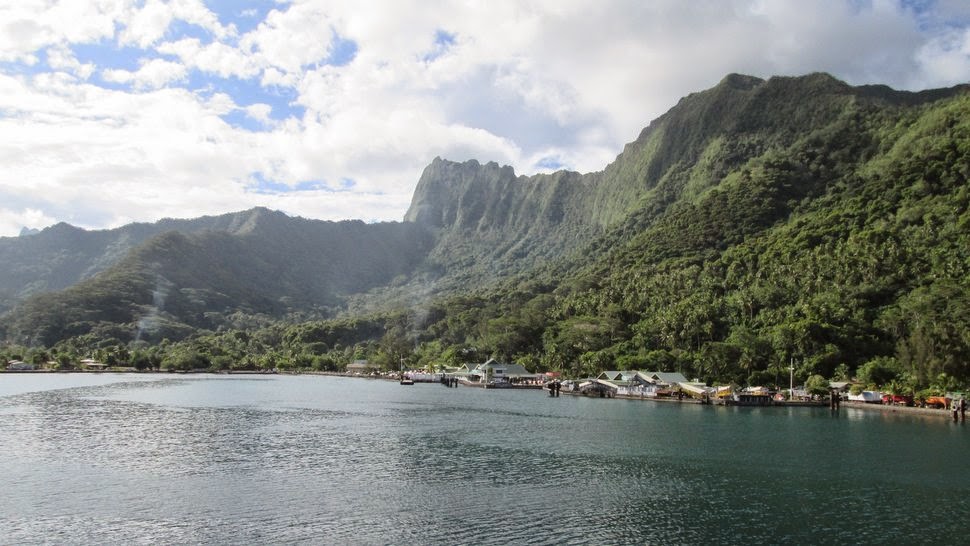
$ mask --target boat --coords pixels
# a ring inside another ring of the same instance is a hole
[[[862,391],[857,394],[848,394],[848,400],[854,402],[859,402],[877,404],[883,403],[881,393],[873,391]]]
[[[734,406],[769,406],[774,405],[771,395],[767,393],[736,393],[725,400],[725,405]]]
[[[404,372],[404,360],[402,357],[400,368],[400,385],[414,385],[415,382],[413,378]]]

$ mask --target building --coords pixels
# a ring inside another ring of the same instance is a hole
[[[677,392],[683,390],[685,385],[689,385],[688,381],[681,373],[675,372],[641,371],[626,372],[625,383],[616,383],[620,389],[619,394],[631,396],[647,397],[672,396]],[[692,392],[687,388],[688,393]]]
[[[541,386],[543,376],[539,374],[533,374],[520,365],[513,363],[506,364],[500,363],[494,359],[490,359],[484,363],[475,365],[467,364],[457,370],[448,374],[458,377],[468,383],[499,387],[533,385]]]
[[[35,370],[35,365],[18,360],[9,360],[7,363],[7,370],[14,371],[31,371]]]
[[[377,366],[373,365],[367,360],[356,360],[347,365],[346,372],[350,374],[368,375],[378,370]]]
[[[88,358],[80,360],[80,364],[82,369],[93,370],[103,370],[109,366],[96,360]]]

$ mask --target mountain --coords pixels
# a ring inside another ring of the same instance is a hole
[[[67,337],[101,331],[124,341],[135,337],[156,341],[166,337],[178,339],[199,328],[214,329],[252,324],[253,315],[279,319],[291,313],[317,317],[327,317],[344,296],[389,283],[397,276],[409,274],[424,259],[432,241],[417,225],[396,223],[368,224],[359,221],[327,222],[294,218],[262,208],[246,212],[179,224],[164,222],[151,228],[178,227],[146,239],[102,272],[62,290],[33,295],[12,312],[13,331],[47,345]],[[57,226],[37,236],[51,236],[66,229]],[[109,256],[92,254],[87,261],[107,260]],[[77,240],[86,232],[72,230]],[[138,225],[139,235],[151,230]]]
[[[914,93],[895,91],[883,86],[852,87],[824,73],[795,78],[778,77],[767,80],[732,73],[710,90],[689,95],[651,124],[603,171],[585,174],[563,171],[547,175],[516,176],[511,167],[473,161],[455,163],[437,158],[424,170],[404,220],[424,226],[435,232],[436,244],[426,269],[447,272],[436,280],[446,286],[473,281],[492,280],[530,270],[547,262],[579,252],[581,259],[590,258],[584,247],[592,239],[618,228],[629,235],[643,230],[678,204],[695,201],[716,186],[734,181],[731,175],[753,160],[821,140],[845,145],[843,152],[862,154],[855,159],[862,163],[881,141],[859,124],[885,120],[905,122],[905,116],[928,104],[967,92],[968,86]],[[797,183],[802,198],[820,190],[833,174],[817,172]]]
[[[213,218],[90,233],[59,225],[33,236],[0,241],[0,253],[19,273],[2,284],[14,309],[4,320],[8,339],[53,342],[78,336],[114,340],[182,338],[200,330],[252,329],[276,321],[295,323],[286,343],[333,347],[379,341],[383,355],[412,353],[421,343],[437,343],[448,354],[492,354],[580,375],[606,368],[637,367],[678,370],[700,377],[744,381],[778,375],[782,363],[798,359],[803,373],[831,376],[841,364],[854,371],[875,358],[892,358],[920,378],[968,375],[960,359],[970,355],[970,317],[967,192],[969,86],[912,93],[876,86],[852,87],[825,74],[767,79],[731,74],[711,89],[690,95],[651,123],[601,172],[517,176],[511,167],[473,161],[457,163],[437,157],[423,172],[403,222],[380,224],[313,222],[260,209]],[[308,318],[345,317],[384,312],[383,327],[368,319],[365,335],[349,324],[315,326]]]
[[[195,233],[208,231],[243,232],[251,228],[253,217],[269,212],[265,209],[187,220],[165,219],[153,224],[136,223],[109,230],[87,231],[62,222],[26,237],[0,237],[0,263],[6,264],[0,279],[0,314],[17,303],[35,294],[61,290],[93,276],[117,263],[136,247],[148,239],[168,231]]]

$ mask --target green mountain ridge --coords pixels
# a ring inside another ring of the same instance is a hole
[[[259,216],[270,211],[258,208],[250,211],[185,220],[164,219],[154,223],[134,223],[116,229],[87,231],[62,222],[26,236],[16,237],[0,237],[0,262],[5,264],[4,274],[0,276],[0,312],[7,310],[15,304],[35,294],[63,289],[93,276],[117,263],[136,247],[150,238],[168,231],[195,233],[206,231],[222,231],[237,233],[245,230]]]
[[[32,296],[6,317],[7,339],[56,340],[86,335],[119,340],[193,337],[199,331],[250,330],[273,324],[273,346],[290,344],[289,354],[314,344],[316,353],[357,346],[351,353],[327,353],[331,363],[358,353],[444,360],[491,355],[579,375],[606,368],[641,367],[678,370],[708,380],[777,380],[784,363],[798,360],[802,376],[859,370],[887,358],[896,372],[925,385],[941,377],[966,377],[970,343],[967,191],[969,86],[911,93],[880,86],[852,87],[825,74],[763,79],[731,74],[712,89],[689,95],[643,130],[603,171],[584,174],[566,171],[526,177],[494,163],[434,161],[424,170],[403,223],[340,223],[322,231],[317,223],[258,209],[210,220],[211,230],[149,236],[100,274],[62,291]],[[121,251],[74,261],[81,265],[107,263]],[[36,294],[39,286],[4,287],[11,294]],[[52,245],[43,256],[61,256],[66,250]]]
[[[32,296],[14,310],[10,321],[15,331],[47,345],[61,339],[101,331],[123,340],[135,337],[148,340],[179,339],[198,329],[243,328],[292,315],[302,318],[330,316],[345,295],[390,282],[395,276],[409,274],[430,248],[430,239],[417,226],[392,223],[369,225],[359,221],[331,222],[303,220],[261,208],[221,218],[223,229],[189,232],[167,231],[146,240],[113,266],[64,290]],[[152,328],[146,328],[145,318],[149,316]]]

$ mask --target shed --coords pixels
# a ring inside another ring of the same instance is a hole
[[[356,360],[347,365],[346,371],[349,373],[353,373],[368,374],[373,372],[377,370],[378,368],[367,360]]]

